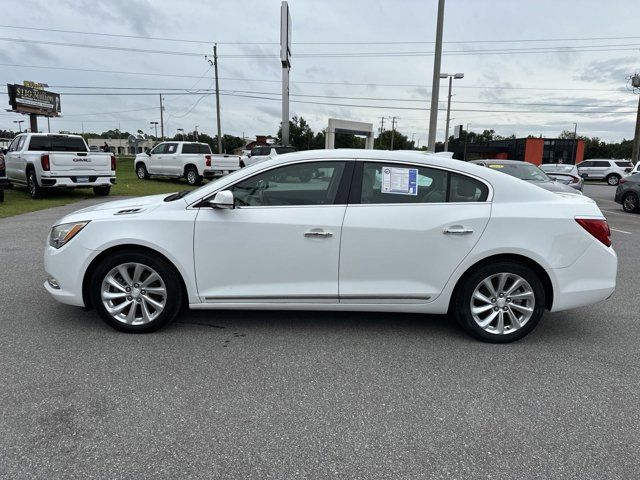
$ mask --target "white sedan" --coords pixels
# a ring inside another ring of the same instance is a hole
[[[96,309],[108,324],[125,332],[150,332],[170,323],[186,304],[193,309],[278,309],[371,311],[452,314],[464,329],[483,341],[506,342],[519,339],[535,328],[545,309],[554,312],[604,301],[614,292],[618,259],[611,245],[609,226],[594,201],[584,197],[549,192],[521,180],[483,167],[435,155],[367,150],[321,150],[290,154],[249,166],[191,192],[126,199],[83,209],[61,219],[51,230],[44,257],[47,279],[44,286],[55,299],[67,304]]]

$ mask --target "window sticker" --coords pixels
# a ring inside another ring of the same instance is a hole
[[[390,167],[382,166],[382,177],[381,192],[391,194],[417,195],[418,191],[417,179],[418,175],[418,169],[413,169]]]

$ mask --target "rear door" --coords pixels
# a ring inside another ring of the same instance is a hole
[[[478,179],[446,170],[396,162],[367,161],[357,164],[343,225],[340,258],[339,290],[341,303],[422,303],[433,299],[439,295],[452,273],[479,240],[490,217],[489,187]]]
[[[592,162],[592,166],[589,170],[589,178],[593,178],[600,179],[605,178],[605,177],[611,168],[609,161],[603,160],[596,160]]]

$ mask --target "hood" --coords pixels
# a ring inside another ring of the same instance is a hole
[[[551,181],[553,182],[529,182],[544,189],[556,193],[567,193],[575,195],[580,193],[578,192],[572,187],[559,182]]]
[[[165,203],[164,199],[170,194],[166,193],[157,195],[130,198],[98,204],[82,209],[76,211],[64,217],[54,224],[60,224],[78,221],[93,220],[97,220],[107,218],[111,218],[115,215],[126,217],[134,217],[145,212],[151,211]]]

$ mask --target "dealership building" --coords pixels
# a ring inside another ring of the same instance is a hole
[[[584,157],[584,140],[580,140],[552,138],[517,138],[484,142],[470,143],[466,144],[466,159],[507,159],[525,161],[537,165],[548,163],[558,163],[573,164],[580,163]],[[463,143],[458,145],[450,145],[450,151],[454,152],[454,158],[465,159],[465,147]]]

